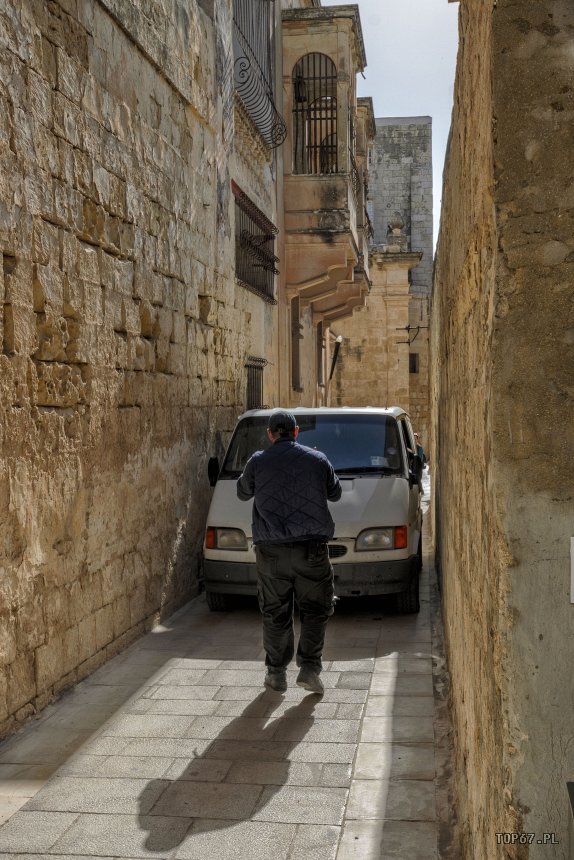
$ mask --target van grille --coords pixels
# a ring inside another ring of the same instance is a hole
[[[337,544],[329,544],[328,547],[329,553],[329,557],[332,558],[340,557],[344,556],[347,552],[347,547],[343,545]]]

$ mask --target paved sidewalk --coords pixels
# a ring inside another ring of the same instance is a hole
[[[0,830],[0,856],[6,860],[26,856],[57,858],[139,858],[243,860],[368,860],[372,858],[422,860],[438,858],[437,784],[433,721],[433,683],[428,569],[422,575],[422,608],[419,616],[395,616],[378,600],[341,604],[328,627],[323,699],[295,687],[296,670],[288,671],[289,689],[284,695],[262,688],[261,622],[255,602],[247,601],[232,613],[211,614],[200,597],[75,688],[34,722],[0,747],[0,809],[8,820]]]

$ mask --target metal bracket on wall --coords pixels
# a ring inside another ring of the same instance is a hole
[[[421,330],[425,330],[429,328],[428,326],[411,326],[410,324],[404,327],[399,327],[395,329],[398,330],[406,331],[409,339],[405,341],[397,341],[397,344],[406,344],[410,345],[415,341],[418,335]],[[410,334],[411,330],[415,332],[411,340]]]

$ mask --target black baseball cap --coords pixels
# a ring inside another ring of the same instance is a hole
[[[279,410],[274,412],[269,416],[268,425],[268,429],[273,432],[289,433],[294,431],[297,425],[295,417],[291,412]]]

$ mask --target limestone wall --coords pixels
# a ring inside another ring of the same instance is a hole
[[[572,263],[574,256],[571,160],[573,8],[566,0],[545,4],[499,0],[496,6],[473,0],[461,4],[461,38],[432,309],[435,500],[437,552],[442,584],[456,742],[457,813],[464,827],[465,859],[568,857],[566,780],[574,775],[573,690],[570,666],[574,632],[574,605],[570,604],[569,549],[574,511],[572,449],[574,434],[571,420],[573,324]],[[533,832],[537,836],[531,846],[497,844],[496,832]],[[544,832],[555,832],[559,845],[539,845]]]
[[[56,691],[84,675],[195,592],[208,489],[205,458],[220,449],[245,402],[244,355],[268,347],[265,331],[276,328],[269,305],[234,284],[232,220],[229,188],[233,109],[229,104],[230,3],[169,0],[155,4],[116,0],[94,2],[18,0],[0,5],[0,335],[0,735],[47,702]]]

